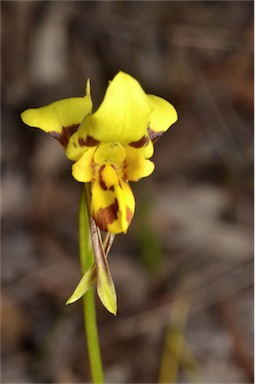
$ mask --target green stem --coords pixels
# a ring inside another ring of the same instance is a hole
[[[104,383],[104,377],[102,365],[98,334],[96,316],[94,292],[94,288],[92,286],[86,293],[83,298],[84,320],[89,358],[91,374],[93,383]],[[79,213],[79,237],[80,259],[82,274],[84,275],[85,273],[94,262],[94,254],[90,236],[89,211],[89,205],[88,198],[86,200],[86,195],[88,196],[88,188],[86,184],[86,194],[84,189],[82,190]]]

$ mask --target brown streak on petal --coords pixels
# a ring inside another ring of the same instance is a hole
[[[150,128],[146,129],[148,130],[148,133],[150,138],[152,142],[153,143],[154,143],[163,135],[164,131],[154,132],[156,131],[154,131]]]
[[[130,146],[136,148],[140,148],[148,144],[149,140],[150,139],[146,136],[143,136],[142,138],[137,141],[129,143]]]
[[[123,175],[122,178],[124,182],[127,182],[128,181],[127,176],[127,164],[126,159],[125,159],[122,166],[122,171]]]
[[[69,140],[72,135],[76,132],[80,124],[73,124],[73,125],[66,127],[62,127],[62,131],[61,133],[54,131],[49,132],[50,135],[59,141],[64,148],[66,148]]]
[[[94,215],[94,219],[97,225],[101,230],[106,231],[107,231],[107,224],[111,224],[115,221],[116,221],[118,217],[117,214],[119,208],[117,199],[115,199],[113,203],[109,206],[105,208],[100,208]]]
[[[106,165],[104,164],[100,167],[99,172],[99,184],[101,188],[105,191],[108,190],[114,192],[115,186],[116,185],[112,185],[109,187],[108,188],[104,180],[103,179],[102,173]],[[116,168],[113,163],[112,165],[111,163],[111,166],[117,173]],[[119,185],[121,188],[121,185],[119,181]]]
[[[133,213],[129,207],[126,207],[126,216],[128,224],[130,224],[132,220],[134,214]]]
[[[81,138],[78,139],[78,142],[80,146],[86,146],[90,147],[97,146],[100,142],[100,141],[91,136],[88,135],[85,139]]]
[[[105,167],[105,164],[104,164],[100,167],[99,172],[99,183],[101,188],[105,191],[108,189],[103,179],[102,174],[103,171]]]

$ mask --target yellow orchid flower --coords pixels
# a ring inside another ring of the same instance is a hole
[[[175,108],[162,98],[152,95],[147,95],[137,81],[127,73],[119,72],[109,84],[104,100],[98,110],[92,115],[92,103],[89,88],[89,82],[87,82],[86,93],[85,97],[60,100],[45,107],[26,110],[21,115],[23,122],[30,126],[39,128],[49,133],[58,140],[65,147],[67,157],[75,162],[72,169],[73,176],[77,180],[84,183],[91,182],[91,213],[100,229],[116,234],[122,232],[126,233],[134,214],[135,204],[133,194],[129,185],[129,181],[136,181],[151,174],[154,169],[154,165],[149,159],[153,154],[153,144],[177,119],[177,114]]]
[[[165,100],[157,96],[146,94],[137,80],[123,72],[119,72],[109,84],[103,101],[97,111],[92,114],[92,102],[90,94],[90,84],[87,80],[85,96],[60,100],[40,108],[28,109],[21,114],[22,121],[29,126],[39,128],[48,133],[60,142],[66,152],[67,157],[74,162],[72,169],[73,177],[78,181],[84,183],[91,183],[91,190],[90,213],[93,219],[91,234],[95,253],[95,262],[83,277],[67,303],[74,302],[85,293],[97,278],[98,282],[98,293],[101,300],[111,313],[116,313],[117,308],[115,288],[111,276],[107,261],[107,254],[110,248],[104,248],[100,233],[94,227],[94,222],[98,228],[112,235],[120,233],[126,233],[134,215],[135,201],[129,182],[138,180],[143,177],[149,176],[154,170],[154,163],[149,159],[153,156],[155,142],[177,119],[177,113],[174,107]]]

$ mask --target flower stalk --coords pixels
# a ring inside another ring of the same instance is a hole
[[[104,377],[101,356],[97,326],[96,315],[94,291],[94,287],[92,285],[87,291],[83,297],[83,301],[84,323],[86,335],[91,375],[93,383],[104,383]],[[79,246],[81,270],[83,275],[86,273],[93,264],[94,260],[94,252],[91,240],[90,230],[89,209],[89,201],[86,197],[89,193],[89,187],[87,183],[85,186],[86,194],[84,188],[83,188],[81,196],[79,212]]]

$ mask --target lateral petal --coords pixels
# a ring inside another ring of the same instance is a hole
[[[126,152],[126,156],[124,168],[124,173],[127,180],[132,181],[138,181],[140,178],[149,176],[154,170],[155,166],[153,162],[145,158],[144,153],[142,150],[138,150],[134,148],[128,146],[126,147],[125,148]]]
[[[176,122],[178,118],[177,112],[173,105],[172,105],[164,99],[154,95],[147,95],[148,99],[153,107],[154,109],[150,117],[149,121],[149,125],[148,132],[151,139],[153,143],[167,130],[168,130],[170,126]]]
[[[72,169],[72,174],[75,179],[80,182],[85,182],[83,183],[89,182],[92,180],[93,172],[93,158],[96,148],[91,148],[84,152],[81,158],[73,164]]]
[[[30,109],[26,110],[21,114],[21,118],[24,123],[31,127],[38,128],[48,133],[55,138],[66,148],[67,145],[70,138],[77,130],[80,124],[83,120],[92,110],[92,103],[91,98],[88,94],[83,97],[77,97],[59,100],[43,107]]]

